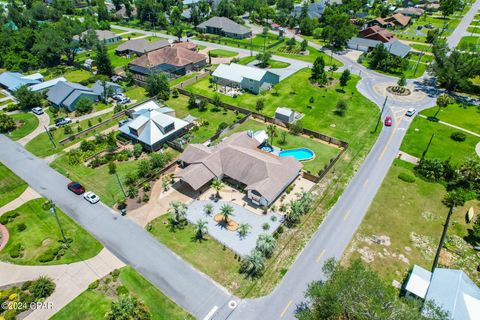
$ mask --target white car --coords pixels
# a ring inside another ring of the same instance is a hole
[[[416,109],[414,108],[409,108],[406,113],[406,116],[412,117],[416,112]]]
[[[89,191],[89,192],[84,193],[83,198],[92,204],[94,204],[100,201],[100,198],[93,192]]]
[[[37,115],[45,114],[44,113],[44,112],[42,108],[40,107],[36,107],[31,109],[32,113],[36,114]]]

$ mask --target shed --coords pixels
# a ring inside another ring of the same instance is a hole
[[[291,123],[295,120],[295,112],[289,108],[282,107],[278,107],[275,112],[275,119],[282,121],[282,122]]]

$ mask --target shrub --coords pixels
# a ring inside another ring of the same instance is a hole
[[[265,231],[269,230],[270,229],[270,225],[267,223],[265,223],[262,225],[262,229]]]
[[[9,253],[10,257],[16,259],[14,258],[19,258],[21,256],[23,248],[21,244],[19,243],[17,243],[10,249]]]
[[[114,278],[118,278],[118,277],[120,274],[120,270],[118,269],[114,269],[111,273],[112,277]]]
[[[135,158],[139,158],[141,154],[143,149],[141,145],[137,143],[137,144],[134,145],[134,149],[133,154],[135,157]]]
[[[407,173],[400,173],[398,176],[399,179],[403,181],[408,183],[412,183],[415,182],[415,177]]]
[[[29,289],[33,296],[36,300],[46,298],[50,296],[53,292],[55,288],[55,284],[50,278],[42,276],[33,282]]]
[[[39,256],[38,260],[43,263],[45,262],[49,262],[55,259],[57,256],[61,248],[60,246],[55,246],[57,247],[52,247],[48,249]]]
[[[122,286],[117,287],[116,292],[118,296],[125,295],[129,294],[129,292],[128,288],[122,285]]]
[[[221,131],[227,128],[228,126],[228,124],[224,122],[221,122],[218,126],[218,131]]]
[[[19,232],[23,232],[27,227],[25,223],[21,223],[17,225],[17,229]]]
[[[19,216],[19,213],[15,211],[10,211],[12,212],[8,212],[1,216],[0,217],[0,224],[6,225],[7,224],[11,222],[17,217]]]
[[[459,131],[452,133],[450,137],[453,140],[458,142],[462,142],[466,140],[466,134],[462,133],[464,132],[457,132]]]
[[[73,131],[70,125],[66,125],[64,128],[64,133],[65,135],[69,135],[73,133]]]
[[[93,290],[97,288],[98,288],[99,284],[99,280],[98,279],[94,281],[88,286],[89,291],[90,290]]]

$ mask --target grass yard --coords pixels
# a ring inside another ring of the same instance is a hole
[[[215,111],[213,105],[209,104],[206,111],[201,111],[197,108],[193,109],[188,109],[188,97],[184,95],[181,95],[177,98],[171,98],[164,104],[176,110],[176,117],[183,118],[189,115],[196,117],[204,124],[192,131],[193,137],[190,141],[190,143],[203,143],[216,133],[220,124],[224,122],[229,125],[233,124],[238,119],[244,116],[240,114],[238,117],[233,111],[220,109],[222,110]]]
[[[366,124],[375,123],[379,110],[374,104],[360,94],[356,89],[356,84],[359,78],[353,74],[344,91],[337,85],[325,88],[321,88],[311,85],[308,79],[310,75],[310,69],[302,69],[279,83],[271,90],[261,95],[245,93],[235,98],[219,94],[222,101],[255,111],[256,101],[260,98],[265,98],[265,109],[261,112],[273,118],[277,106],[288,107],[306,115],[301,121],[305,127],[349,142],[353,141],[370,134],[370,130]],[[207,77],[187,87],[187,89],[206,96],[213,97],[215,93],[213,88],[209,88],[209,81]],[[334,114],[337,103],[341,100],[345,100],[349,106],[344,117]],[[340,73],[333,73],[335,78],[339,77]],[[311,96],[314,102],[310,103]]]
[[[72,70],[65,73],[63,75],[68,81],[77,83],[81,81],[88,80],[92,75],[89,71],[81,69],[76,69],[78,70]]]
[[[134,87],[128,89],[123,93],[133,101],[135,101],[138,103],[144,101],[148,99],[146,91],[143,87],[138,86],[134,86]]]
[[[287,57],[312,63],[316,60],[316,58],[320,56],[324,58],[325,64],[327,66],[337,65],[339,67],[343,65],[341,62],[326,54],[312,47],[308,46],[307,50],[308,54],[304,55],[299,53],[289,52],[284,44],[278,48],[271,52],[275,55]]]
[[[109,206],[113,206],[115,203],[124,198],[122,192],[115,175],[109,175],[108,164],[95,168],[88,167],[83,164],[73,165],[69,164],[65,155],[62,155],[50,164],[52,168],[53,168],[70,179],[81,183],[86,189],[94,191],[101,198],[102,202]],[[121,179],[124,179],[127,173],[136,170],[136,161],[128,161],[126,162],[116,162],[117,168],[117,172]]]
[[[116,34],[121,34],[129,31],[113,28],[111,28],[108,30]]]
[[[461,104],[452,104],[447,107],[441,109],[438,113],[437,118],[444,122],[455,125],[460,127],[480,134],[480,107],[472,105],[469,106]],[[429,116],[434,116],[438,110],[438,107],[433,107],[425,110],[421,112],[422,115]]]
[[[156,320],[176,320],[193,319],[189,314],[177,305],[131,267],[129,266],[119,269],[120,273],[118,278],[119,284],[125,286],[130,294],[136,297],[144,303],[151,314],[151,319]],[[51,320],[68,320],[74,318],[89,320],[99,320],[104,319],[105,313],[109,311],[111,304],[114,300],[112,296],[104,293],[98,288],[96,289],[88,289],[68,304],[52,317]]]
[[[396,36],[401,39],[421,42],[425,43],[427,38],[426,36],[428,29],[424,28],[420,31],[426,35],[418,35],[415,31],[418,27],[423,26],[430,24],[441,31],[445,28],[443,32],[443,36],[449,36],[455,29],[458,25],[461,19],[460,18],[450,17],[445,18],[437,16],[423,16],[416,19],[413,19],[411,24],[406,29],[393,32]]]
[[[169,85],[172,87],[177,85],[178,84],[194,77],[199,74],[197,73],[199,72],[191,72],[185,75],[169,81]]]
[[[409,44],[412,48],[420,51],[427,52],[431,52],[431,47],[433,47],[429,44],[428,44],[412,43],[414,44]]]
[[[24,113],[20,113],[12,114],[11,116],[15,121],[18,127],[9,133],[9,137],[13,140],[18,140],[26,136],[35,130],[39,126],[39,121],[37,117],[33,114],[28,112]]]
[[[61,145],[57,142],[77,132],[79,127],[85,130],[90,122],[93,125],[99,122],[98,119],[105,120],[111,118],[114,112],[110,112],[95,118],[93,118],[81,121],[78,123],[72,123],[71,125],[73,132],[72,134],[65,134],[65,127],[58,128],[53,131],[50,131],[57,146],[55,149],[46,132],[44,132],[37,136],[26,144],[26,149],[35,155],[41,157],[46,157],[59,152],[71,145],[77,143],[80,139],[77,139]],[[109,122],[82,136],[81,139],[83,139],[107,129],[116,124],[120,119]]]
[[[8,203],[15,199],[19,196],[27,189],[28,185],[20,178],[16,175],[7,167],[0,162],[0,195],[1,193],[0,202],[0,207],[2,207]]]
[[[289,133],[286,138],[286,142],[282,144],[280,133],[281,128],[278,128],[278,137],[273,138],[273,145],[281,148],[282,149],[307,148],[311,150],[315,153],[315,158],[312,160],[302,162],[304,169],[305,170],[315,175],[322,171],[324,167],[330,163],[330,160],[334,158],[341,150],[332,145],[329,145],[313,139],[302,136],[296,136]],[[263,123],[252,119],[250,119],[232,130],[226,133],[226,136],[236,132],[251,130],[255,131],[262,130],[266,130],[268,124]]]
[[[425,158],[436,158],[444,160],[451,159],[452,163],[457,163],[468,157],[476,157],[475,147],[478,142],[480,142],[480,138],[474,136],[466,133],[466,140],[462,142],[458,142],[451,139],[450,135],[458,130],[439,123],[436,123],[420,117],[416,117],[407,132],[400,149],[416,157],[421,157],[423,152],[427,146],[433,133],[436,133]]]
[[[0,92],[0,99],[7,97],[6,96],[4,93]]]
[[[70,247],[64,250],[64,255],[59,254],[54,258],[48,261],[41,262],[42,258],[46,256],[46,252],[59,248],[61,245],[60,241],[62,237],[54,215],[48,210],[43,210],[42,205],[47,199],[41,198],[29,201],[10,213],[17,212],[18,216],[6,224],[10,237],[9,241],[6,246],[0,253],[0,260],[23,265],[46,265],[65,264],[85,260],[93,257],[98,254],[103,247],[99,242],[67,216],[61,210],[57,208],[57,213],[66,237],[72,240]],[[16,247],[21,245],[22,248],[20,257],[16,258],[12,257],[12,252],[16,251]],[[24,224],[26,227],[22,232],[19,225]],[[3,217],[9,213],[4,213]]]
[[[412,169],[413,165],[396,159],[378,192],[352,242],[344,257],[344,263],[349,259],[362,257],[361,250],[364,258],[370,256],[373,260],[369,264],[373,269],[381,274],[389,283],[393,280],[402,281],[413,264],[418,264],[430,271],[448,210],[441,202],[446,192],[444,185],[426,182],[416,176],[415,183],[408,183],[399,179],[398,174],[403,173],[413,175]],[[480,201],[471,201],[463,207],[456,209],[451,221],[448,235],[455,235],[462,238],[468,235],[465,214],[469,207],[473,205],[479,209]],[[391,243],[390,247],[367,240],[373,236],[389,236]],[[475,267],[480,261],[471,248],[467,252],[475,262]],[[472,276],[479,274],[468,268],[463,269]],[[407,260],[402,261],[400,254],[404,256]]]
[[[290,64],[285,62],[274,60],[268,60],[268,68],[275,69],[280,68],[286,68],[291,65]]]
[[[247,65],[253,61],[257,59],[256,58],[255,56],[245,56],[247,57],[240,58],[238,62],[237,62],[238,64]]]
[[[474,36],[465,36],[463,37],[462,37],[458,45],[457,46],[458,49],[462,51],[468,51],[475,52],[480,51],[480,45],[479,43],[480,37]]]
[[[221,58],[228,57],[234,57],[238,55],[238,52],[221,49],[215,49],[209,51],[210,56],[215,58],[217,57]]]
[[[404,71],[399,68],[395,70],[387,71],[377,69],[373,69],[379,73],[400,77],[402,73],[403,73],[407,79],[416,78],[421,76],[426,70],[427,66],[427,62],[430,58],[424,55],[418,63],[418,56],[412,54],[410,59],[407,61],[409,62],[408,67],[406,71]],[[369,58],[364,55],[362,57],[361,64],[370,69],[369,62]],[[426,62],[422,62],[422,60],[425,61]]]

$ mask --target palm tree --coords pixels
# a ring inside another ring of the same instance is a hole
[[[238,229],[238,233],[240,238],[243,239],[246,237],[250,230],[251,226],[247,223],[241,223]]]
[[[227,224],[230,217],[234,216],[234,209],[231,205],[227,204],[221,205],[220,212],[223,217],[224,222]]]
[[[208,203],[204,205],[203,209],[204,213],[208,215],[212,214],[214,208],[212,204],[210,203]]]
[[[207,225],[207,221],[203,220],[204,219],[199,219],[195,224],[195,235],[197,239],[202,240],[204,235],[206,234],[208,230]]]
[[[219,198],[220,198],[220,192],[224,187],[224,185],[220,178],[215,178],[211,184],[211,186],[215,191],[216,189],[216,197]]]
[[[271,235],[267,233],[263,233],[258,237],[256,245],[256,249],[260,252],[266,257],[270,257],[274,250],[276,245],[276,241],[274,237]]]
[[[169,212],[170,218],[174,225],[177,225],[186,219],[186,210],[187,208],[185,204],[179,201],[174,201],[169,204]]]
[[[241,272],[245,273],[251,276],[252,277],[254,277],[261,274],[264,268],[265,259],[262,253],[257,250],[253,250],[250,255],[247,255],[247,256],[243,258],[241,266]]]
[[[270,138],[270,143],[273,144],[273,138],[277,136],[277,129],[275,125],[271,124],[267,126],[267,133]]]
[[[448,96],[448,95],[444,93],[437,97],[436,102],[438,108],[434,116],[434,118],[437,118],[437,116],[441,109],[446,107],[447,106],[451,103],[452,103],[450,96]]]

